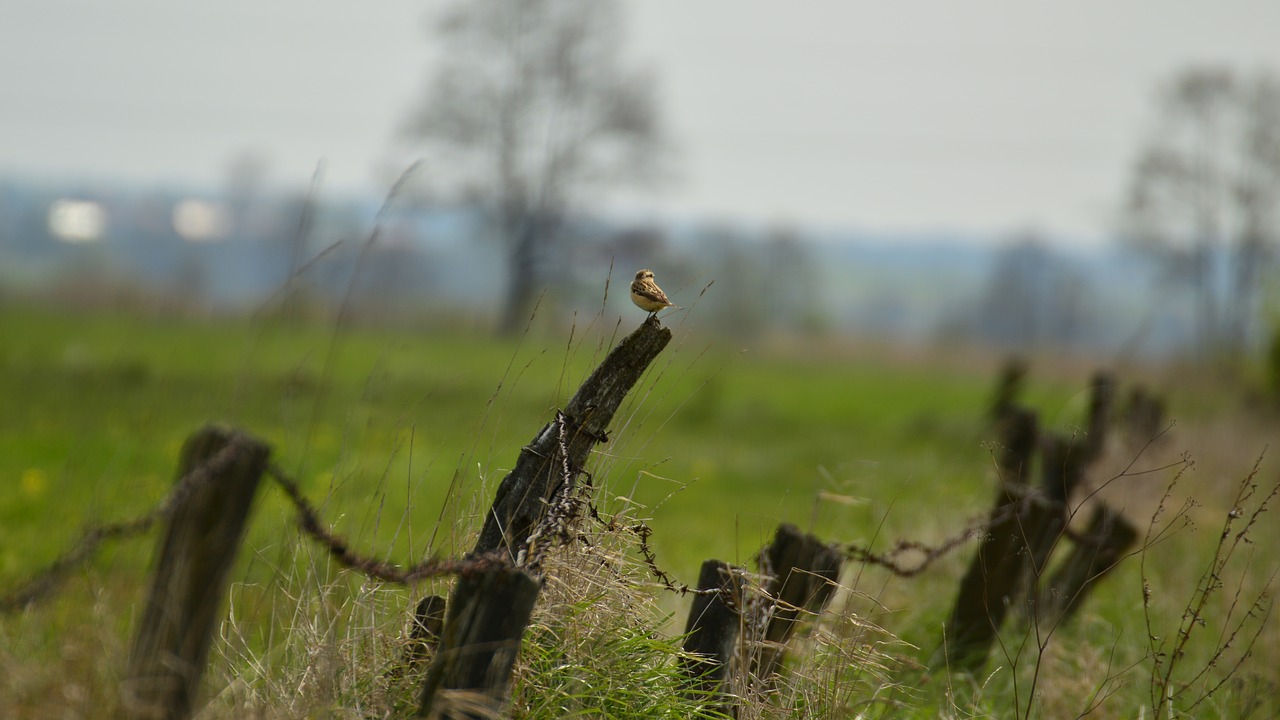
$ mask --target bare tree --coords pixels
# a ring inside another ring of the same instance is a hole
[[[1028,230],[1017,236],[997,254],[986,288],[977,305],[976,332],[987,341],[1004,346],[1024,348],[1042,345],[1064,347],[1084,340],[1093,317],[1088,302],[1091,294],[1087,277],[1068,257],[1054,250],[1046,238],[1034,230]]]
[[[1141,153],[1132,171],[1127,210],[1127,240],[1162,261],[1170,277],[1191,286],[1196,302],[1196,331],[1202,354],[1212,349],[1234,357],[1249,343],[1259,289],[1260,269],[1276,239],[1276,206],[1280,191],[1280,127],[1280,87],[1273,76],[1263,73],[1251,82],[1243,81],[1227,68],[1199,67],[1184,71],[1162,93],[1158,107],[1160,126],[1156,136]]]
[[[445,14],[437,29],[440,63],[420,105],[409,115],[404,134],[427,151],[427,174],[448,183],[454,191],[480,201],[491,213],[508,251],[508,282],[500,329],[507,333],[519,330],[542,287],[547,263],[572,204],[593,192],[652,177],[662,137],[652,76],[624,66],[619,58],[624,20],[617,0],[476,0],[460,3]]]
[[[746,339],[756,336],[766,329],[769,317],[769,292],[764,290],[769,269],[764,263],[759,242],[749,233],[729,225],[715,224],[700,228],[694,265],[706,269],[707,276],[714,280],[714,289],[699,300],[699,316],[706,319],[717,331],[727,336]]]
[[[766,269],[761,274],[760,294],[765,298],[767,318],[774,329],[784,329],[793,332],[811,333],[819,331],[824,324],[820,294],[819,267],[814,258],[810,243],[797,228],[781,225],[768,230],[763,237],[763,261]]]
[[[1236,343],[1242,347],[1251,338],[1251,322],[1259,316],[1258,305],[1263,267],[1272,259],[1273,246],[1280,241],[1280,104],[1280,80],[1270,74],[1262,74],[1241,88],[1242,123],[1239,152],[1241,164],[1231,186],[1231,193],[1240,215],[1235,246],[1232,318],[1231,330]]]

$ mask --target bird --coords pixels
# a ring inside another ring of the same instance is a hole
[[[654,280],[654,273],[648,269],[643,269],[637,272],[630,288],[630,296],[634,304],[652,315],[667,307],[676,307]]]

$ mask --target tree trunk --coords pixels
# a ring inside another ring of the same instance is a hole
[[[508,259],[508,273],[506,294],[498,331],[505,336],[518,336],[528,323],[539,290],[541,274],[537,262],[537,250],[542,241],[537,222],[530,219],[507,231],[511,247]]]

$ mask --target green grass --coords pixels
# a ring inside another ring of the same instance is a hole
[[[0,473],[27,489],[0,499],[0,514],[10,535],[0,566],[6,580],[58,552],[45,521],[56,515],[68,540],[83,522],[129,516],[157,502],[171,483],[177,448],[188,433],[208,421],[234,424],[272,443],[277,461],[315,495],[327,497],[331,518],[372,545],[391,551],[426,552],[422,530],[434,528],[446,490],[456,479],[461,500],[477,508],[529,440],[608,348],[593,336],[568,349],[562,339],[532,338],[518,344],[483,338],[290,326],[239,321],[204,323],[122,316],[69,316],[45,311],[0,314],[4,395],[11,399],[4,417]],[[852,515],[872,518],[889,506],[955,489],[954,501],[977,508],[986,501],[967,494],[987,462],[980,414],[987,390],[983,374],[935,374],[855,359],[753,358],[681,337],[618,416],[614,438],[595,464],[604,508],[617,507],[622,496],[649,508],[662,558],[690,573],[707,554],[742,560],[783,520],[838,529],[852,513],[814,501],[821,490],[870,502]]]
[[[231,423],[270,442],[276,460],[320,506],[326,520],[364,552],[406,563],[431,553],[455,557],[466,550],[497,485],[520,451],[629,326],[601,334],[591,327],[506,341],[458,333],[288,324],[271,319],[194,320],[147,314],[76,314],[28,307],[0,307],[0,488],[0,593],[12,587],[67,549],[87,524],[129,518],[157,504],[172,484],[178,448],[189,433],[207,422]],[[600,509],[647,520],[660,566],[691,584],[703,559],[715,557],[746,565],[780,521],[793,522],[831,541],[871,543],[882,549],[900,537],[939,543],[991,500],[990,433],[983,416],[995,367],[957,357],[822,346],[744,352],[691,326],[675,325],[676,338],[615,418],[612,439],[591,464]],[[402,614],[416,592],[378,588],[331,567],[320,551],[300,541],[280,492],[264,487],[233,577],[232,605],[210,684],[230,688],[214,705],[235,716],[238,702],[265,705],[290,690],[288,668],[310,668],[315,648],[328,648],[335,671],[319,715],[393,690],[353,677],[391,661]],[[839,638],[850,618],[868,619],[904,641],[884,644],[894,667],[875,706],[888,716],[1006,717],[1013,706],[1015,676],[1026,687],[1027,662],[974,681],[948,678],[945,668],[919,666],[936,650],[957,579],[971,555],[971,545],[953,554],[916,579],[900,579],[870,567],[844,576],[854,590],[829,632]],[[660,662],[682,627],[687,600],[658,591],[640,567],[633,572],[644,597],[642,628],[575,639],[576,659],[559,656],[554,639],[580,627],[596,595],[563,598],[560,620],[548,617],[532,634],[517,697],[537,689],[546,705],[522,704],[528,717],[554,717],[554,697],[580,705],[584,716],[618,715],[647,686],[669,688],[670,670]],[[109,546],[86,570],[72,573],[58,595],[24,614],[0,619],[0,670],[15,662],[59,668],[83,688],[86,708],[109,689],[144,581],[155,534]],[[1033,716],[1054,717],[1121,667],[1141,663],[1146,642],[1136,564],[1121,567],[1076,625],[1062,629],[1044,662],[1047,678]],[[1207,532],[1185,531],[1164,548],[1173,556],[1154,565],[1162,587],[1186,588],[1213,535],[1221,485],[1243,477],[1268,431],[1254,430],[1202,449],[1222,461],[1198,481]],[[1082,422],[1088,366],[1034,378],[1026,397],[1050,427],[1068,430]],[[40,692],[66,692],[65,680],[30,671],[11,678],[0,697],[0,714],[38,715]],[[810,678],[819,687],[847,686],[838,663],[849,651],[819,642]],[[646,658],[625,672],[607,671],[619,688],[596,697],[591,656]],[[1130,480],[1120,500],[1146,511],[1171,472]],[[1127,717],[1146,698],[1144,681],[1129,674],[1108,707]],[[1174,450],[1193,449],[1212,432],[1196,433],[1193,417],[1176,446],[1140,463],[1153,468]],[[1242,696],[1276,686],[1274,671],[1260,671],[1228,689]],[[1245,575],[1254,589],[1276,568],[1275,555],[1262,552]],[[1158,595],[1160,617],[1176,619],[1181,595]],[[811,716],[813,697],[796,694],[787,717]],[[334,640],[355,628],[368,630],[353,644]],[[654,691],[681,717],[679,696]],[[608,615],[601,628],[626,625],[620,614]],[[1273,522],[1258,543],[1276,540]]]

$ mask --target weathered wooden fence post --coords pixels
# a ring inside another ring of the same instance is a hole
[[[1111,429],[1116,382],[1109,372],[1099,371],[1091,377],[1087,432],[1084,438],[1071,437],[1055,434],[1045,437],[1041,444],[1042,488],[1046,502],[1042,511],[1032,510],[1033,516],[1028,523],[1031,540],[1029,547],[1031,576],[1027,578],[1027,602],[1023,607],[1031,618],[1047,619],[1043,589],[1049,584],[1044,576],[1051,555],[1066,534],[1070,516],[1070,500],[1083,480],[1087,468],[1101,458],[1105,451]],[[1047,606],[1054,608],[1056,599],[1050,599]]]
[[[1002,447],[996,458],[1000,484],[987,528],[988,537],[980,544],[972,562],[961,582],[951,616],[945,627],[945,657],[950,666],[964,669],[974,669],[983,663],[1010,607],[1024,588],[1024,575],[1028,566],[1027,540],[1028,510],[1035,502],[1027,483],[1038,433],[1036,415],[1028,409],[1014,407],[1009,409],[1002,420]]]
[[[1166,408],[1163,400],[1158,396],[1150,392],[1143,385],[1135,385],[1130,391],[1121,414],[1126,440],[1131,445],[1141,446],[1156,439],[1164,429]]]
[[[428,657],[439,641],[443,633],[443,626],[447,602],[443,596],[429,594],[420,601],[411,620],[411,628],[405,649],[403,663],[404,669],[411,670]]]
[[[758,653],[753,654],[755,676],[766,680],[776,673],[784,655],[787,643],[796,629],[803,622],[802,613],[813,617],[820,613],[834,592],[841,568],[841,554],[815,536],[802,533],[793,525],[784,523],[778,527],[773,542],[761,553],[761,569],[769,578],[765,585],[765,615],[768,619]]]
[[[1084,536],[1075,545],[1071,553],[1048,582],[1047,598],[1042,611],[1042,617],[1055,621],[1068,621],[1079,608],[1091,590],[1122,558],[1138,539],[1138,530],[1120,513],[1104,505],[1096,508]]]
[[[459,578],[450,599],[441,639],[426,678],[421,695],[419,715],[423,717],[454,718],[500,718],[506,703],[511,674],[520,644],[541,587],[541,582],[531,574],[504,562],[464,573]]]
[[[1102,370],[1092,376],[1086,436],[1079,438],[1050,435],[1038,443],[1035,413],[1007,403],[1000,419],[1003,447],[996,460],[1002,484],[987,524],[988,537],[979,548],[961,584],[945,635],[945,660],[956,669],[975,670],[984,662],[1010,608],[1016,606],[1036,620],[1066,620],[1096,579],[1119,559],[1136,537],[1124,519],[1104,508],[1095,516],[1086,541],[1077,541],[1070,556],[1050,581],[1043,577],[1061,538],[1068,537],[1072,495],[1083,480],[1087,468],[1104,454],[1112,421],[1116,382],[1112,375]],[[1034,490],[1027,481],[1034,448],[1040,444],[1042,487]],[[1007,369],[1001,387],[1009,385]]]
[[[681,659],[682,670],[690,679],[696,692],[714,696],[722,694],[737,649],[742,623],[742,608],[745,601],[746,585],[742,570],[720,560],[708,559],[702,564],[697,587],[702,592],[693,598],[686,626],[683,648],[689,655]]]
[[[1008,357],[1002,365],[996,387],[988,413],[990,419],[999,422],[1009,410],[1015,407],[1023,385],[1028,368],[1027,363],[1020,357]]]
[[[214,627],[224,599],[225,578],[236,556],[259,481],[266,468],[270,450],[267,445],[240,432],[208,426],[190,436],[183,448],[168,526],[159,546],[152,583],[131,649],[122,689],[122,703],[126,716],[151,720],[176,720],[191,716]]]
[[[1085,463],[1091,463],[1100,458],[1105,450],[1112,420],[1116,383],[1114,376],[1105,371],[1097,371],[1090,380],[1090,395],[1084,451]]]
[[[1030,501],[1026,509],[1025,532],[1027,539],[1028,572],[1024,579],[1024,592],[1027,602],[1022,608],[1029,615],[1034,615],[1042,600],[1040,594],[1050,557],[1064,536],[1069,520],[1069,499],[1083,478],[1085,467],[1090,458],[1086,456],[1087,449],[1075,438],[1054,434],[1045,437],[1041,443],[1042,494]]]
[[[562,413],[563,424],[555,421],[545,426],[532,442],[521,450],[515,466],[501,482],[472,554],[478,557],[500,549],[506,551],[514,562],[552,499],[565,480],[562,470],[566,466],[574,477],[582,471],[591,450],[607,438],[608,425],[627,394],[672,337],[671,331],[661,326],[656,317],[650,317],[635,331],[619,343],[579,388]],[[561,457],[559,436],[563,429],[568,457]]]
[[[500,484],[470,558],[474,559],[502,557],[506,566],[477,575],[462,575],[449,600],[441,640],[429,670],[420,701],[420,714],[443,714],[447,717],[487,717],[504,706],[514,657],[541,585],[538,577],[518,567],[526,564],[536,573],[535,534],[558,498],[566,498],[596,445],[607,441],[608,426],[625,397],[673,336],[652,316],[618,344],[584,382],[565,407],[521,450],[515,465]],[[465,696],[477,701],[468,711],[460,703]],[[423,616],[429,610],[420,605],[416,615]],[[437,703],[437,695],[447,695],[449,700]]]

